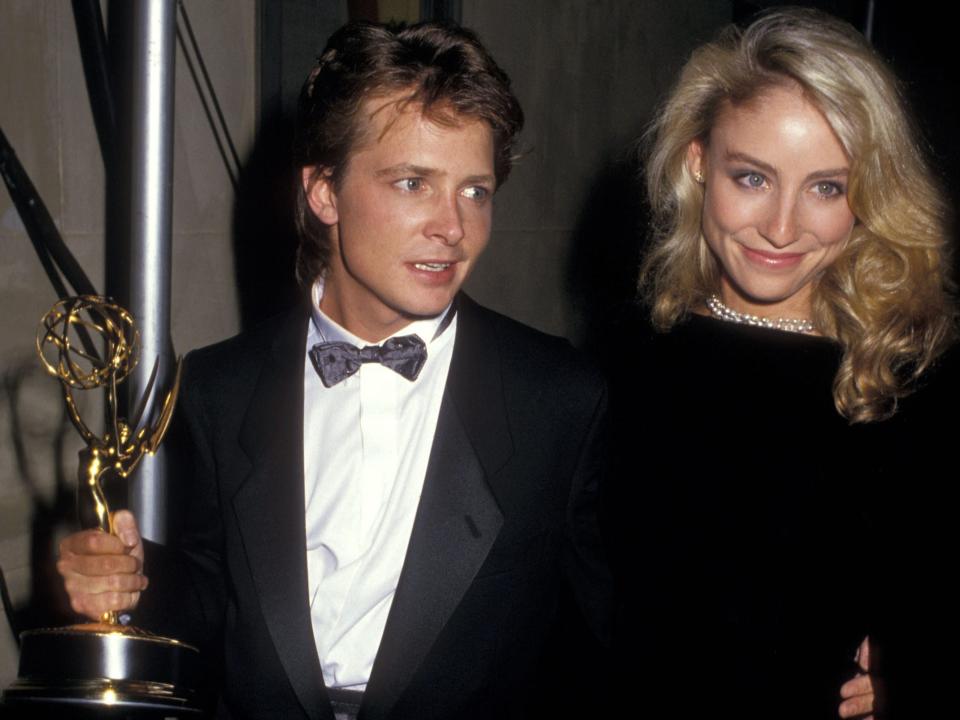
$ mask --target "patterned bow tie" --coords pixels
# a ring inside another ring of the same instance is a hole
[[[417,378],[427,358],[426,345],[416,334],[390,338],[381,346],[366,346],[360,349],[347,342],[325,342],[314,345],[309,352],[310,358],[324,386],[329,388],[357,372],[363,363],[379,363],[393,370],[411,382]]]

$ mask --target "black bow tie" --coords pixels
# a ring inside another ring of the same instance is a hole
[[[426,345],[416,334],[390,338],[381,346],[366,346],[360,349],[347,342],[325,342],[314,345],[309,352],[311,360],[324,386],[329,388],[357,372],[363,363],[379,363],[391,369],[411,381],[417,378],[427,358]]]

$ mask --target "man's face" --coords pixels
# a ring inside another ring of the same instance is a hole
[[[310,185],[304,172],[311,209],[330,228],[331,251],[321,308],[332,319],[357,336],[373,343],[383,339],[418,318],[436,316],[452,301],[487,244],[490,233],[495,184],[493,135],[489,126],[484,122],[460,116],[454,125],[440,125],[423,116],[420,106],[413,104],[398,112],[396,101],[402,94],[366,100],[358,117],[367,124],[335,188],[328,176],[322,176]]]

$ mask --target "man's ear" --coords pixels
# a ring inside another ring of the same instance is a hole
[[[332,176],[332,170],[313,166],[302,168],[302,184],[310,209],[319,220],[326,225],[335,225],[339,220],[336,204],[336,196]]]
[[[698,183],[703,184],[706,173],[704,159],[704,147],[703,142],[699,139],[695,139],[688,144],[686,156],[686,162],[687,168],[690,174]]]

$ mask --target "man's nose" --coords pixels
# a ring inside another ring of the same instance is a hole
[[[438,239],[447,245],[455,245],[463,239],[465,233],[463,220],[458,195],[439,197],[424,232],[430,237]]]

